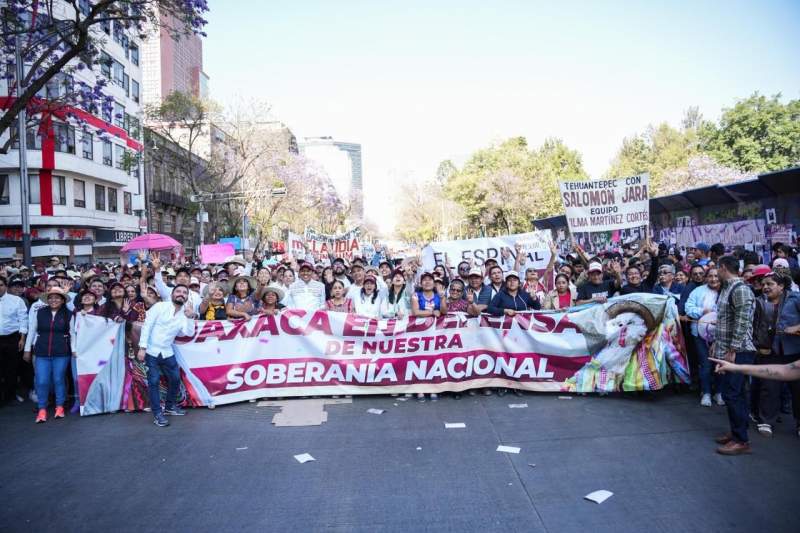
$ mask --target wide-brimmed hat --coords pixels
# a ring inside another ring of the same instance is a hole
[[[268,292],[272,292],[276,294],[278,302],[284,298],[285,294],[285,290],[281,287],[275,284],[270,284],[262,289],[263,293],[262,294],[262,300]]]
[[[227,257],[223,263],[223,268],[227,268],[227,264],[236,264],[240,265],[244,267],[247,263],[243,257],[244,256],[238,255]]]
[[[67,295],[66,291],[65,291],[59,287],[54,286],[47,289],[46,295],[49,297],[49,296],[54,294],[59,296],[64,300],[65,304],[67,300]]]
[[[236,284],[241,280],[247,281],[249,286],[251,290],[255,290],[258,286],[258,282],[254,277],[250,276],[238,276],[233,278],[233,279],[229,281],[229,287],[232,294],[235,290]]]
[[[99,277],[97,273],[92,269],[89,269],[81,275],[81,279],[85,282],[89,282],[92,278]]]

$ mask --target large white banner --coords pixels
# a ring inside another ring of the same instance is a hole
[[[454,268],[459,262],[467,260],[478,266],[482,266],[487,259],[494,259],[503,264],[504,260],[502,253],[502,248],[507,248],[511,258],[510,262],[512,267],[516,256],[515,244],[520,244],[522,253],[526,256],[521,263],[522,268],[534,267],[540,270],[545,269],[550,259],[551,253],[550,248],[551,236],[549,231],[536,231],[521,234],[493,237],[434,242],[425,247],[422,252],[422,258],[423,268],[430,271],[437,265],[445,265],[445,255]]]
[[[611,231],[649,225],[649,173],[636,176],[590,181],[565,181],[559,183],[562,200],[565,210],[569,228],[572,233]]]

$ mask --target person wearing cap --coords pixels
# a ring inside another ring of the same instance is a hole
[[[483,286],[478,296],[477,302],[473,301],[468,307],[468,313],[476,317],[486,310],[492,300],[502,289],[504,285],[503,269],[496,263],[488,269],[489,283]]]
[[[792,248],[784,244],[775,247],[775,256],[778,258],[787,260],[787,268],[793,269],[797,269],[800,267],[796,258],[797,257],[793,257],[793,252]]]
[[[675,282],[674,278],[675,272],[675,266],[672,264],[667,263],[659,265],[658,269],[658,282],[653,289],[653,293],[657,294],[670,296],[674,299],[676,304],[679,302],[684,286]]]
[[[694,256],[695,262],[701,266],[706,267],[711,259],[708,256],[711,248],[709,245],[703,242],[697,242],[692,249]]]
[[[156,256],[152,260],[152,264],[154,271],[154,276],[155,286],[163,302],[171,302],[173,288],[167,286],[163,280],[161,269],[161,262],[160,257]],[[185,268],[180,268],[175,274],[175,282],[176,286],[181,285],[188,287],[191,280],[190,272]],[[200,294],[190,290],[188,296],[188,302],[191,306],[196,318],[197,317],[201,300]]]
[[[483,281],[483,271],[477,266],[470,269],[467,276],[467,283],[465,289],[465,299],[468,301],[467,312],[470,313],[469,307],[478,301],[480,293],[484,286]]]
[[[621,265],[616,261],[611,262],[612,271],[614,275],[614,279],[603,279],[603,267],[600,262],[594,261],[589,264],[586,282],[578,286],[577,301],[578,305],[589,303],[604,303],[619,290],[621,283]]]
[[[57,286],[50,286],[47,291],[47,303],[36,311],[35,324],[26,340],[24,358],[28,363],[34,355],[35,383],[38,407],[36,423],[47,422],[47,406],[51,387],[55,392],[55,411],[54,418],[59,419],[65,416],[64,406],[67,398],[66,371],[71,359],[70,327],[72,314],[66,307],[67,297],[65,291]]]
[[[794,292],[800,291],[797,284],[793,281],[792,272],[790,267],[790,263],[787,258],[783,257],[779,257],[774,259],[772,263],[772,270],[786,277],[790,280],[790,290]]]
[[[257,313],[260,303],[255,293],[257,288],[257,281],[253,278],[249,276],[240,276],[233,279],[231,283],[231,292],[227,298],[225,311],[228,319],[240,319],[248,321]]]
[[[169,422],[164,415],[182,416],[187,413],[176,405],[177,394],[180,386],[180,372],[172,346],[177,335],[191,335],[195,326],[190,319],[197,315],[188,299],[190,291],[186,285],[177,285],[172,291],[170,300],[156,303],[147,312],[139,342],[138,361],[147,363],[148,393],[155,426],[163,427],[168,426]],[[165,402],[165,407],[162,411],[159,387],[161,373],[166,375],[168,382],[168,390]]]
[[[201,285],[200,281],[198,277],[192,276],[191,278],[190,276],[190,281],[189,285],[190,291],[200,294],[201,292]]]
[[[389,261],[384,259],[378,264],[378,268],[380,275],[384,282],[387,287],[391,284],[391,278],[393,273],[393,269],[391,264]]]
[[[0,405],[14,400],[17,393],[17,374],[26,341],[28,330],[28,310],[23,299],[8,292],[7,279],[0,276]]]
[[[312,279],[313,268],[310,263],[304,262],[299,265],[298,279],[292,283],[288,289],[287,301],[289,302],[289,307],[298,308],[311,312],[325,308],[325,287],[323,283]]]
[[[530,310],[537,310],[541,308],[539,300],[532,298],[529,293],[520,290],[520,279],[518,274],[513,271],[505,273],[505,283],[504,288],[495,295],[488,306],[487,311],[494,316],[514,316],[518,312]]]
[[[281,302],[285,297],[285,292],[283,288],[277,285],[271,284],[263,288],[261,298],[260,315],[270,315],[274,316],[280,313],[284,306]]]
[[[469,285],[469,277],[471,266],[468,261],[461,261],[457,266],[457,270],[456,274],[463,282],[465,287]]]
[[[412,306],[411,311],[414,316],[422,317],[439,316],[447,312],[447,303],[443,295],[435,291],[435,278],[433,274],[429,272],[424,272],[420,277],[421,290],[417,291],[414,297],[411,301]]]
[[[383,295],[378,289],[376,276],[373,274],[367,274],[364,279],[360,292],[354,299],[351,298],[353,302],[355,311],[359,315],[370,318],[379,318],[382,304],[384,299]]]

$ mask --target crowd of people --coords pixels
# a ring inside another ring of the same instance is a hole
[[[191,320],[248,320],[257,315],[278,314],[285,308],[353,313],[372,318],[430,317],[450,313],[509,315],[537,309],[560,310],[591,303],[603,303],[613,296],[647,292],[673,298],[682,322],[686,347],[703,407],[726,406],[732,430],[718,439],[721,454],[749,453],[748,423],[754,424],[760,435],[771,436],[781,415],[792,412],[796,423],[800,420],[800,382],[775,380],[777,365],[795,365],[800,356],[800,300],[796,251],[787,245],[775,244],[770,264],[763,264],[758,254],[738,248],[728,255],[723,244],[697,243],[683,252],[649,240],[592,256],[575,244],[569,254],[560,254],[552,244],[550,262],[542,272],[530,265],[520,247],[477,265],[474,261],[448,262],[425,272],[418,259],[367,261],[361,258],[305,261],[286,253],[281,259],[234,256],[219,266],[180,261],[163,262],[158,255],[143,255],[133,264],[64,265],[58,256],[31,269],[14,260],[0,267],[0,402],[33,400],[37,405],[36,423],[46,422],[52,394],[55,419],[64,417],[69,400],[74,413],[79,409],[75,335],[76,315],[92,314],[125,324],[128,374],[122,408],[128,410],[150,409],[158,426],[169,425],[166,415],[181,416],[184,396],[171,346],[173,339],[192,325]],[[469,394],[507,394],[506,389],[483,389]],[[754,371],[763,364],[771,372]],[[779,376],[792,375],[793,366]]]

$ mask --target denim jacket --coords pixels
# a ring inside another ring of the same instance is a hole
[[[777,354],[792,355],[800,354],[800,336],[796,335],[789,335],[782,333],[785,328],[800,324],[800,294],[795,292],[787,291],[781,308],[777,326],[777,331],[773,343],[773,353]]]

